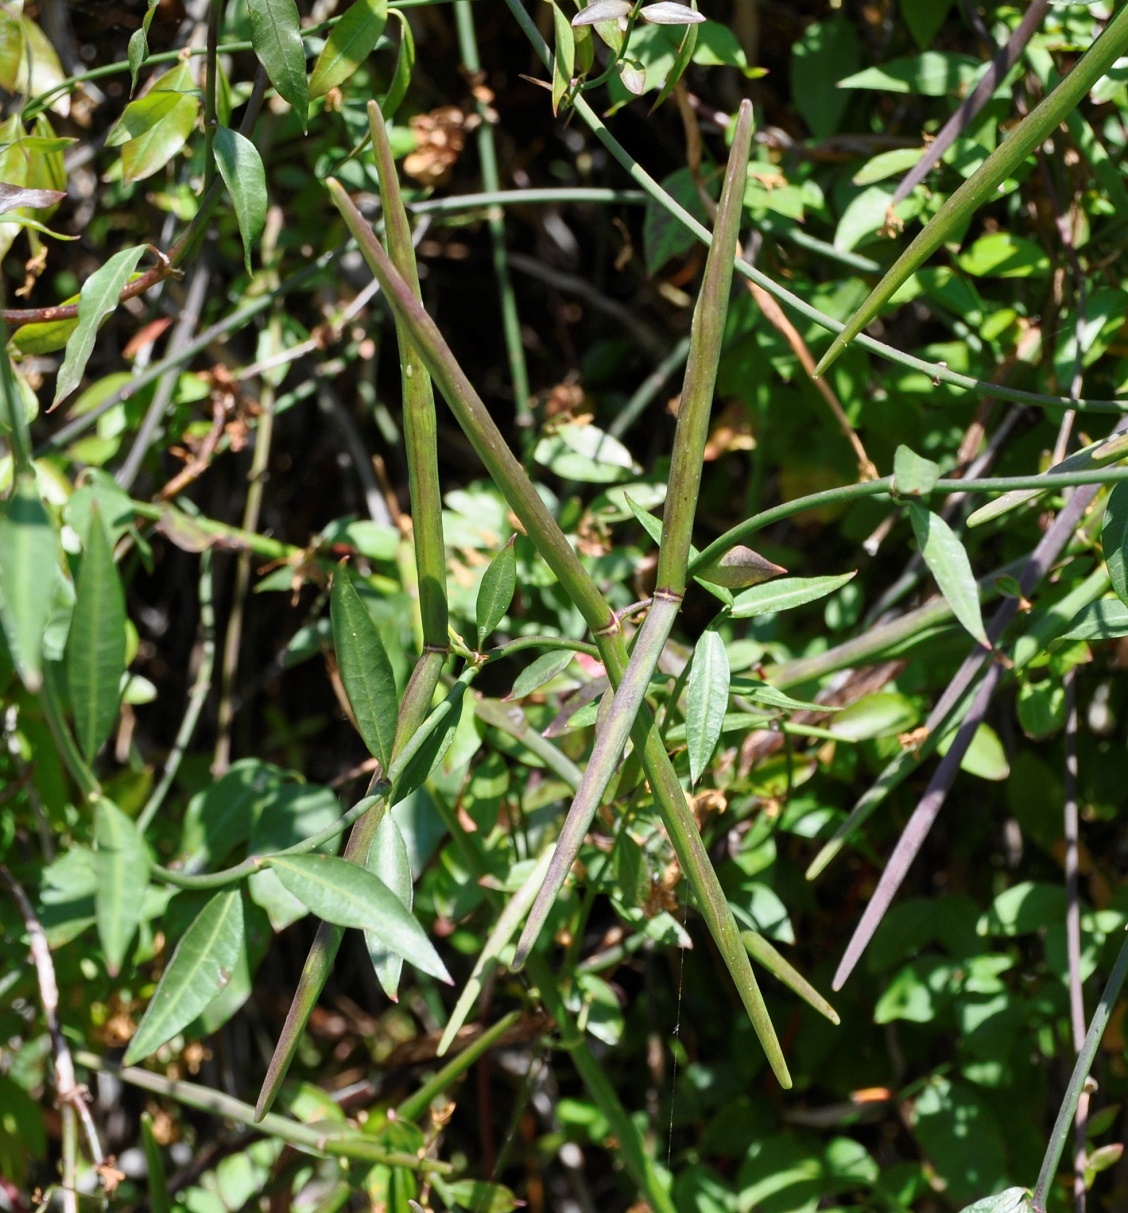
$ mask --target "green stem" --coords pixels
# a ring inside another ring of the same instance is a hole
[[[113,1065],[94,1053],[79,1051],[75,1056],[79,1064],[95,1071],[109,1074],[128,1084],[170,1099],[184,1106],[250,1127],[254,1127],[316,1157],[324,1154],[423,1173],[448,1174],[454,1169],[448,1164],[421,1157],[417,1154],[384,1149],[377,1140],[351,1126],[341,1127],[321,1121],[314,1125],[305,1125],[274,1113],[258,1119],[249,1105],[220,1092],[179,1080],[174,1080],[138,1067],[124,1067]]]
[[[876,496],[893,496],[893,476],[817,492],[765,510],[734,526],[714,540],[691,561],[689,571],[691,576],[700,568],[720,558],[727,550],[768,526],[810,509],[838,505]],[[1128,466],[1054,474],[973,479],[943,478],[937,481],[932,491],[941,495],[956,493],[999,493],[1031,489],[1048,492],[1061,488],[1098,484],[1111,485],[1128,479]]]
[[[1032,1205],[1033,1213],[1046,1213],[1046,1203],[1050,1187],[1056,1174],[1071,1128],[1079,1101],[1089,1075],[1096,1053],[1128,971],[1128,938],[1122,945],[1112,973],[1109,978],[1091,1022],[1051,1133],[1033,1196]]]
[[[421,726],[406,730],[400,727],[404,721],[414,719],[426,694],[429,707],[429,667],[436,657],[441,668],[442,654],[424,654],[417,664],[413,684],[401,702],[395,744],[401,747],[389,767],[387,778],[391,791],[385,785],[374,803],[367,799],[359,806],[363,812],[345,847],[344,859],[366,867],[369,852],[382,819],[397,796],[396,784],[433,731],[461,704],[461,692],[472,682],[478,671],[472,666],[462,673],[454,689]],[[344,927],[323,921],[319,925],[273,1054],[255,1108],[256,1120],[264,1117],[273,1103],[295,1055],[303,1032],[327,979],[344,935]],[[376,789],[375,779],[369,790],[370,796]]]
[[[383,798],[388,785],[378,785],[376,796],[369,794],[332,823],[302,840],[280,851],[251,857],[238,864],[214,873],[194,875],[157,865],[151,867],[151,875],[166,884],[185,890],[216,890],[238,882],[258,872],[267,860],[282,856],[307,854],[339,836],[355,821],[371,808],[375,799]]]

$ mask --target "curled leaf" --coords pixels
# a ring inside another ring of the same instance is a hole
[[[770,561],[749,547],[742,545],[736,545],[723,554],[720,559],[697,570],[695,575],[702,580],[729,589],[744,589],[760,584],[785,573],[786,569]]]
[[[595,2],[586,6],[572,18],[571,24],[575,27],[591,25],[607,21],[616,21],[625,20],[630,13],[633,7],[629,0],[595,0]]]
[[[702,23],[707,19],[700,13],[685,5],[668,0],[661,0],[661,2],[646,6],[641,9],[640,15],[644,20],[654,24],[669,25],[686,25]]]

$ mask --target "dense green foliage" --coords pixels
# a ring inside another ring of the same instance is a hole
[[[0,244],[8,351],[0,369],[0,1181],[9,1206],[255,1209],[673,1210],[696,1213],[998,1213],[1124,1207],[1124,968],[1122,644],[1128,633],[1128,444],[1118,430],[1128,378],[1125,274],[1128,8],[1111,3],[733,0],[724,6],[364,0],[0,2]]]

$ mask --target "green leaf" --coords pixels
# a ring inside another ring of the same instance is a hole
[[[1001,740],[989,725],[981,723],[976,730],[960,763],[961,770],[983,779],[1001,783],[1009,777],[1010,769]],[[942,757],[948,751],[956,736],[954,730],[937,744],[937,754]]]
[[[355,0],[331,31],[315,64],[309,83],[309,98],[313,99],[323,95],[341,84],[351,76],[375,48],[387,22],[387,0]]]
[[[639,470],[627,448],[615,438],[590,423],[569,423],[540,439],[533,452],[533,459],[564,479],[595,483],[614,483]]]
[[[183,89],[155,87],[142,97],[129,103],[119,119],[107,134],[106,146],[111,148],[123,146],[133,140],[144,137],[176,108],[188,93]],[[180,73],[169,73],[163,79],[176,75],[177,81],[190,84]]]
[[[855,570],[844,574],[807,578],[780,578],[743,592],[735,598],[731,612],[733,618],[750,618],[794,608],[825,597],[845,585],[856,575]]]
[[[720,735],[729,695],[730,670],[724,641],[715,630],[706,630],[699,639],[695,648],[687,684],[686,715],[686,739],[690,765],[691,785],[695,785],[711,757]]]
[[[231,196],[244,248],[244,256],[247,273],[251,274],[251,250],[263,230],[267,213],[268,201],[266,178],[261,158],[254,144],[236,131],[221,126],[215,132],[213,147],[217,168]]]
[[[927,47],[935,35],[943,26],[954,0],[899,0],[899,7],[902,18],[914,39],[922,49]]]
[[[1041,882],[1023,882],[1007,889],[996,897],[991,907],[978,921],[977,933],[982,936],[996,935],[1010,938],[1039,932],[1048,925],[1064,918],[1066,906],[1064,888],[1060,885]]]
[[[1042,246],[1031,240],[1005,232],[994,232],[981,237],[956,259],[958,264],[966,273],[976,277],[1019,278],[1048,276],[1052,269],[1051,260]]]
[[[342,568],[334,576],[331,594],[331,618],[334,643],[343,683],[354,713],[358,730],[370,751],[387,771],[390,762],[397,721],[397,690],[391,664],[378,631],[355,588],[347,571]]]
[[[67,342],[64,360],[58,376],[53,403],[53,408],[78,387],[93,349],[99,328],[105,319],[117,308],[121,292],[135,270],[145,250],[144,244],[125,249],[114,255],[85,281],[79,294],[77,325]]]
[[[0,514],[0,617],[14,664],[28,690],[36,693],[42,685],[43,659],[43,639],[51,613],[59,571],[59,537],[40,498],[34,473],[23,473],[17,477],[13,491]]]
[[[162,976],[151,1002],[125,1054],[124,1064],[131,1065],[150,1055],[195,1019],[226,987],[238,961],[244,929],[242,893],[236,888],[217,893],[204,907],[183,936]]]
[[[139,70],[148,56],[148,45],[147,36],[152,20],[154,12],[160,0],[147,0],[147,9],[140,26],[130,37],[127,50],[127,57],[131,78],[131,94],[136,91]]]
[[[411,81],[415,62],[415,50],[414,37],[409,23],[405,15],[397,9],[392,9],[391,13],[399,21],[401,34],[400,43],[392,79],[381,105],[381,111],[387,121],[391,121],[403,100]]]
[[[510,607],[516,588],[516,559],[514,547],[515,535],[511,535],[507,542],[491,562],[482,578],[476,599],[475,610],[477,630],[477,648],[481,649],[485,640],[498,626]]]
[[[77,579],[77,596],[66,646],[66,674],[76,735],[84,757],[91,762],[109,734],[119,709],[123,676],[126,668],[126,613],[124,593],[100,510],[95,502],[91,508],[90,524],[83,559]]]
[[[1122,482],[1114,486],[1107,501],[1102,528],[1102,546],[1112,588],[1122,603],[1128,604],[1128,482]]]
[[[565,670],[576,654],[570,650],[555,650],[544,654],[535,660],[518,675],[509,694],[504,697],[505,702],[520,699],[539,689]]]
[[[733,678],[730,688],[733,694],[742,696],[764,706],[789,711],[806,711],[833,712],[841,710],[811,701],[802,701],[793,698],[764,681],[745,677]]]
[[[518,1202],[511,1191],[503,1185],[476,1180],[461,1180],[450,1184],[442,1183],[442,1197],[456,1207],[468,1213],[510,1213],[525,1202]]]
[[[294,108],[304,131],[307,127],[309,91],[307,82],[305,53],[300,30],[300,17],[295,0],[246,0],[251,26],[251,40],[256,54],[279,95]]]
[[[983,69],[982,61],[970,56],[945,52],[927,51],[918,56],[895,59],[839,80],[838,89],[862,89],[911,94],[918,96],[940,96],[960,94],[966,91]]]
[[[693,60],[698,38],[698,21],[703,20],[697,13],[696,0],[691,0],[690,10],[694,15],[694,22],[687,25],[673,64],[657,99],[649,112],[653,114],[671,94]]]
[[[790,77],[793,103],[816,139],[824,139],[837,132],[850,99],[848,94],[836,86],[836,81],[853,69],[859,61],[859,37],[854,21],[838,17],[827,21],[811,23],[792,46],[791,70]]]
[[[965,548],[945,521],[919,504],[910,503],[908,508],[911,522],[922,557],[933,575],[941,592],[951,607],[956,618],[978,642],[986,648],[990,647],[983,622],[977,584]]]
[[[321,919],[340,926],[358,928],[371,933],[385,949],[395,953],[425,973],[450,983],[450,976],[427,936],[397,896],[373,873],[343,859],[321,855],[274,857],[267,861],[286,889]]]
[[[575,70],[575,37],[570,21],[554,0],[548,0],[552,5],[554,33],[553,75],[552,82],[552,105],[554,117],[557,113],[561,102],[568,93]]]
[[[920,718],[920,714],[915,704],[906,697],[895,692],[878,692],[860,698],[848,706],[831,721],[828,728],[834,733],[852,741],[858,741],[897,735],[914,727]]]
[[[1012,1187],[996,1195],[984,1198],[965,1208],[961,1213],[1027,1213],[1033,1208],[1028,1191],[1022,1188]]]
[[[941,469],[936,463],[920,456],[904,445],[898,445],[894,455],[894,478],[893,491],[899,496],[928,497],[941,475]]]
[[[1060,639],[1089,641],[1105,639],[1118,639],[1128,635],[1128,605],[1120,599],[1109,599],[1098,600],[1086,606],[1074,618],[1067,632]]]
[[[367,869],[379,878],[398,899],[409,914],[413,903],[413,882],[410,859],[405,840],[391,813],[386,811],[378,827],[366,860]],[[398,1001],[398,988],[403,962],[403,957],[385,947],[378,933],[366,931],[364,937],[380,986],[392,1001]]]
[[[154,1213],[172,1213],[172,1201],[168,1188],[167,1177],[160,1145],[154,1132],[152,1116],[147,1112],[142,1112],[140,1119],[140,1129],[147,1170],[147,1191],[149,1208]],[[159,0],[150,0],[155,4]],[[138,30],[133,37],[137,37]]]
[[[99,799],[95,809],[95,870],[97,881],[95,901],[97,927],[109,975],[116,976],[119,972],[140,921],[150,865],[149,853],[132,820],[107,799]]]

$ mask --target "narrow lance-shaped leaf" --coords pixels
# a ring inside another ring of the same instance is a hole
[[[671,94],[684,75],[692,60],[696,46],[698,34],[697,22],[686,25],[684,34],[675,57],[675,61],[657,98],[650,111],[653,114]],[[696,0],[692,0],[691,10],[696,14]]]
[[[140,919],[150,863],[148,851],[132,820],[108,800],[100,799],[95,809],[95,869],[97,880],[95,899],[96,922],[109,974],[114,977],[119,973]]]
[[[724,641],[716,631],[708,630],[702,634],[695,647],[687,685],[686,712],[686,738],[690,764],[691,785],[695,785],[713,753],[720,736],[729,695],[730,669]]]
[[[220,126],[215,132],[213,147],[217,168],[231,197],[244,249],[246,273],[251,274],[251,252],[264,227],[268,204],[268,197],[265,173],[259,152],[252,142],[234,130]]]
[[[100,510],[96,503],[91,508],[91,517],[86,546],[77,580],[77,596],[66,646],[66,674],[76,735],[84,757],[90,762],[110,733],[120,705],[122,680],[126,666],[126,613],[124,593]]]
[[[239,956],[244,927],[243,909],[240,890],[236,888],[218,893],[206,904],[183,936],[162,976],[152,1000],[125,1054],[124,1064],[131,1065],[148,1056],[190,1023],[213,1001],[229,982]]]
[[[79,295],[77,325],[67,342],[63,364],[59,372],[53,404],[53,408],[78,387],[93,349],[99,327],[118,305],[120,295],[146,249],[143,245],[125,249],[114,255],[85,281]]]
[[[346,570],[342,568],[334,576],[331,594],[331,623],[341,678],[354,713],[358,730],[370,751],[387,771],[390,762],[397,721],[397,694],[393,671],[379,633]]]
[[[138,73],[148,54],[148,45],[147,36],[153,17],[154,11],[161,0],[147,0],[147,9],[142,19],[141,25],[130,37],[127,50],[127,57],[131,79],[131,94],[136,90],[138,77]]]
[[[381,104],[381,109],[385,118],[390,121],[394,116],[405,96],[413,75],[415,60],[415,50],[414,37],[409,23],[405,15],[397,9],[391,9],[391,13],[400,24],[400,43],[391,82]]]
[[[515,536],[513,534],[491,562],[482,578],[476,600],[475,610],[477,629],[477,643],[479,650],[486,639],[498,626],[510,607],[516,589],[516,560],[514,546]]]
[[[844,574],[805,578],[780,578],[763,585],[753,587],[735,597],[731,613],[732,618],[749,618],[791,609],[820,599],[834,592],[846,584],[856,575],[855,570]]]
[[[43,662],[43,640],[51,610],[59,569],[58,561],[59,541],[55,528],[40,498],[34,473],[18,475],[11,495],[0,513],[0,616],[15,666],[28,690],[37,692],[42,684]]]
[[[328,922],[374,933],[386,949],[395,953],[424,972],[449,983],[451,979],[441,959],[423,930],[396,895],[374,873],[343,859],[322,855],[273,857],[268,862],[288,891],[319,917]]]
[[[405,840],[391,813],[384,813],[367,857],[367,869],[379,878],[399,900],[407,912],[411,912],[413,897],[413,885],[410,859]],[[378,932],[367,930],[365,934],[366,945],[381,987],[392,1001],[398,1001],[398,989],[404,957],[387,948]]]
[[[823,374],[845,348],[877,315],[894,294],[933,253],[962,230],[973,213],[995,196],[997,189],[1059,125],[1128,48],[1128,7],[1122,7],[1094,44],[1062,82],[1009,134],[1004,141],[949,198],[902,254],[838,334],[816,368],[816,374]]]
[[[306,63],[300,28],[300,16],[295,0],[246,0],[251,26],[251,40],[256,54],[279,95],[292,106],[305,130],[307,125],[309,92],[306,74]]]
[[[387,0],[355,0],[331,31],[315,64],[309,83],[309,95],[311,99],[322,96],[348,79],[376,47],[387,21]]]
[[[970,634],[985,647],[990,647],[984,626],[976,581],[966,551],[958,538],[942,518],[916,503],[909,503],[909,515],[922,557],[933,575],[941,592],[952,608],[953,613]]]
[[[545,652],[518,675],[509,694],[503,697],[505,701],[518,700],[545,685],[566,669],[576,655],[570,650]]]
[[[575,37],[569,20],[554,0],[549,0],[552,4],[555,42],[553,62],[552,97],[553,115],[557,113],[561,103],[567,95],[575,70]]]
[[[1121,602],[1128,604],[1128,482],[1121,482],[1114,487],[1107,502],[1102,529],[1102,545],[1112,587]]]

